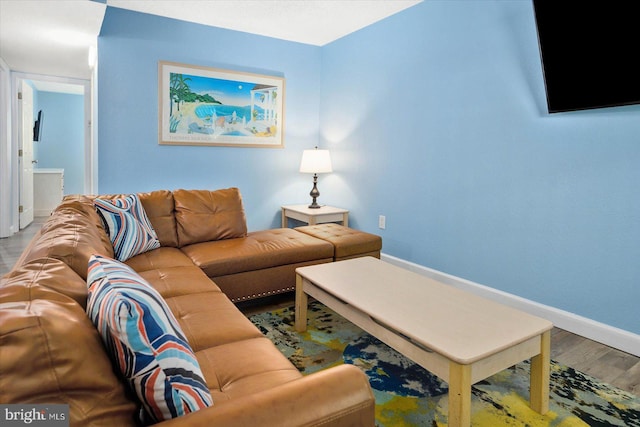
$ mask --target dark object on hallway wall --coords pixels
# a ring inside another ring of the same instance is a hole
[[[39,110],[38,114],[37,119],[35,122],[33,130],[33,141],[40,141],[41,139],[42,128],[43,118],[43,111]]]
[[[640,103],[640,64],[636,55],[640,46],[640,26],[638,26],[635,2],[620,0],[601,0],[584,2],[568,1],[533,0],[538,37],[545,82],[549,113],[627,105]]]

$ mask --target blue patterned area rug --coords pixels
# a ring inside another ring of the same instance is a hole
[[[376,400],[376,422],[379,427],[414,426],[447,426],[447,384],[318,302],[312,302],[308,309],[309,325],[307,332],[297,333],[294,328],[294,307],[257,314],[250,317],[251,321],[262,330],[304,375],[346,362],[358,366],[368,375]],[[578,426],[640,426],[640,398],[601,382],[585,374],[552,361],[551,374],[550,411],[543,416],[529,408],[529,362],[523,362],[474,385],[472,391],[472,425],[493,427],[504,426],[520,426],[524,427],[549,426],[567,427]]]

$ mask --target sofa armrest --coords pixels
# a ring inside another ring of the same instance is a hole
[[[366,375],[353,365],[341,365],[336,367],[315,373],[262,392],[219,403],[214,402],[214,406],[162,423],[166,427],[181,426],[193,426],[212,425],[241,427],[270,426],[278,427],[295,426],[375,426],[375,400]]]

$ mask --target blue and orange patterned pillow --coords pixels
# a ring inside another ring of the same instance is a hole
[[[88,315],[98,330],[115,363],[141,402],[145,412],[141,418],[142,422],[157,422],[177,417],[212,405],[213,401],[197,360],[178,323],[163,299],[157,291],[129,267],[115,260],[94,254],[89,260],[88,277],[89,291],[86,310]]]
[[[115,257],[122,262],[134,256],[160,247],[160,243],[156,234],[137,195],[133,194],[111,200],[96,198],[94,204],[98,213],[102,219],[114,249]]]

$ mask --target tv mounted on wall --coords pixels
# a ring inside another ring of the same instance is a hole
[[[42,128],[43,116],[43,112],[41,109],[38,113],[37,119],[35,122],[33,130],[33,140],[36,141],[40,141]]]
[[[640,62],[637,54],[640,48],[640,26],[637,13],[637,5],[634,1],[617,0],[575,1],[533,0],[549,113],[628,105],[640,103]]]

